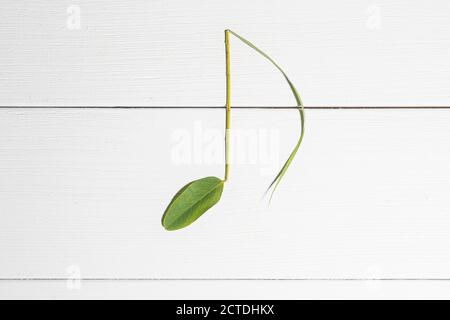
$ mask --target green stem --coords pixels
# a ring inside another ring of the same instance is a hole
[[[226,113],[225,130],[226,128],[225,137],[225,167],[224,182],[228,180],[229,174],[230,150],[229,142],[230,138],[230,114],[231,108],[230,104],[231,100],[231,93],[230,70],[230,43],[229,39],[230,31],[225,29],[225,38],[226,60]]]

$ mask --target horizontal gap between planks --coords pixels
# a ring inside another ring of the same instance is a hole
[[[103,109],[107,110],[112,109],[225,109],[225,106],[0,106],[0,109]],[[382,110],[391,109],[395,110],[402,109],[450,109],[450,106],[304,106],[304,109],[331,110],[373,110]],[[299,109],[295,106],[232,106],[231,109]]]
[[[84,281],[356,281],[427,281],[450,281],[450,278],[134,278],[136,277],[128,278],[81,278],[79,279],[58,277],[52,278],[0,278],[0,281],[71,281],[75,280]]]

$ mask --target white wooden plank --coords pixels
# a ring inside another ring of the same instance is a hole
[[[230,0],[225,2],[141,0],[99,2],[86,0],[49,2],[41,0],[27,1],[2,0],[0,4],[0,104],[5,105],[203,105],[224,105],[224,62],[223,29],[231,28],[252,40],[271,54],[287,71],[299,88],[306,105],[448,105],[450,76],[450,42],[447,37],[450,32],[450,3],[446,0],[436,0],[432,2],[404,0],[346,1],[321,0],[309,2],[291,0],[247,1]],[[235,40],[232,45],[233,101],[236,105],[284,105],[293,103],[290,93],[279,74],[265,61]]]
[[[237,137],[231,175],[220,204],[189,228],[171,233],[164,231],[160,224],[161,215],[171,197],[185,182],[207,175],[222,175],[223,125],[223,110],[33,110],[1,109],[0,114],[0,278],[47,277],[68,277],[74,272],[84,278],[357,278],[450,278],[450,260],[450,200],[448,196],[450,185],[450,113],[445,110],[308,110],[306,137],[300,153],[269,208],[258,200],[294,143],[298,132],[298,116],[296,110],[234,110],[232,124]],[[192,161],[182,156],[193,154]]]
[[[85,281],[81,282],[79,288],[74,288],[72,283],[64,281],[9,281],[0,283],[0,299],[182,299],[207,299],[338,299],[449,299],[450,286],[449,282],[443,281],[323,281],[168,281]]]

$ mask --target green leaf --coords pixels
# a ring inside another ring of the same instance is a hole
[[[216,177],[211,176],[190,182],[177,192],[166,209],[162,218],[162,224],[165,229],[169,231],[177,230],[188,226],[196,220],[219,201],[223,192],[224,181]]]
[[[267,189],[266,193],[272,189],[272,192],[270,198],[271,199],[280,182],[282,179],[293,160],[302,142],[304,136],[305,124],[304,126],[305,119],[304,108],[299,94],[296,88],[282,68],[271,58],[264,52],[249,41],[229,29],[228,31],[248,46],[255,50],[261,55],[272,63],[281,73],[287,82],[296,101],[297,107],[299,111],[300,115],[301,132],[297,143],[288,158],[285,162],[281,169],[276,176]]]

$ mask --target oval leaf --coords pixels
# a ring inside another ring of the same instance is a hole
[[[199,218],[203,214],[220,200],[222,193],[224,184],[223,180],[216,177],[207,177],[193,181],[184,186],[173,198],[164,213],[162,220],[162,224],[165,229],[171,231],[183,228],[189,225]]]

